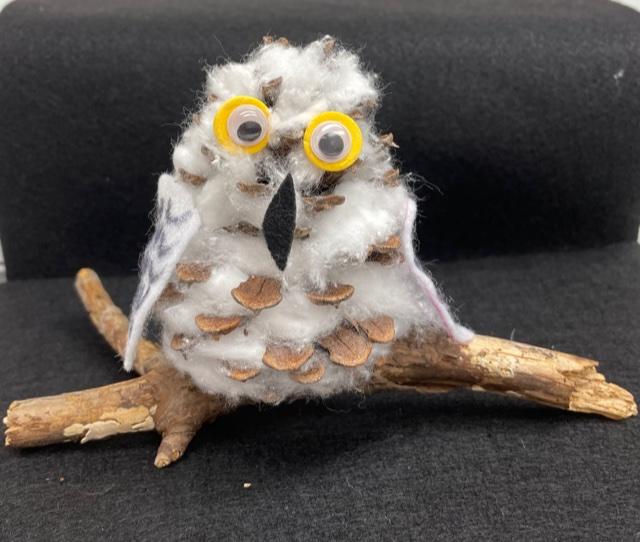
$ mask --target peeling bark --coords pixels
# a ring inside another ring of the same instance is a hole
[[[597,371],[598,362],[573,355],[492,337],[476,336],[469,345],[454,344],[442,335],[418,342],[414,339],[398,341],[394,344],[391,355],[381,358],[376,365],[370,387],[371,391],[410,388],[420,392],[440,392],[462,387],[478,391],[487,391],[513,395],[550,406],[576,412],[590,413],[620,420],[637,414],[637,406],[632,395],[624,389],[606,381],[604,376]]]

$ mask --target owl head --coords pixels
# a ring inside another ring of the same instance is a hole
[[[392,167],[390,151],[393,141],[390,135],[380,136],[375,132],[374,117],[379,98],[377,76],[364,70],[357,55],[338,45],[335,39],[328,36],[302,47],[291,46],[286,39],[268,39],[242,62],[219,65],[208,70],[205,93],[200,109],[192,118],[174,151],[173,160],[176,174],[193,185],[205,185],[200,200],[206,209],[206,201],[218,202],[217,208],[203,213],[203,220],[212,227],[222,226],[232,218],[220,214],[219,201],[229,199],[228,212],[235,211],[239,222],[262,228],[269,204],[288,178],[292,193],[277,200],[282,204],[272,213],[277,219],[273,236],[281,241],[285,218],[294,212],[281,206],[287,201],[297,202],[295,223],[299,236],[308,229],[306,207],[340,205],[346,196],[332,193],[336,184],[356,179],[375,184],[398,184],[398,171]],[[287,265],[287,246],[271,250],[277,265],[282,269]],[[364,235],[361,252],[373,241]],[[270,238],[270,225],[264,222],[265,237]],[[366,203],[368,194],[355,196]],[[247,193],[269,197],[247,198]]]
[[[356,55],[338,46],[333,38],[326,37],[302,47],[293,47],[283,40],[268,40],[240,63],[227,63],[208,70],[206,86],[206,100],[194,123],[185,133],[174,155],[174,168],[206,177],[218,169],[235,178],[266,183],[279,182],[291,173],[297,189],[308,189],[318,184],[325,173],[348,172],[356,162],[360,171],[388,159],[376,144],[372,118],[379,99],[375,75],[364,71]]]

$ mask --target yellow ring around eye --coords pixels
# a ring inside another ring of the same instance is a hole
[[[357,159],[360,154],[362,147],[362,133],[357,123],[350,117],[343,113],[335,111],[329,111],[321,113],[312,119],[305,131],[303,141],[304,149],[308,159],[315,165],[320,168],[327,171],[341,171],[352,165]],[[311,141],[314,130],[321,124],[330,121],[337,122],[344,126],[351,136],[351,147],[345,156],[338,161],[331,162],[320,159],[313,151]]]
[[[251,96],[235,96],[225,101],[218,110],[214,118],[213,125],[213,131],[216,138],[225,149],[232,152],[243,152],[251,154],[256,153],[265,148],[268,143],[268,132],[264,134],[258,143],[250,146],[242,146],[233,141],[227,129],[229,117],[238,106],[249,105],[256,107],[263,113],[268,121],[270,114],[269,108],[261,101]]]

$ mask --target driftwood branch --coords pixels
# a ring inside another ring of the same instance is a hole
[[[420,344],[410,340],[396,341],[391,355],[380,359],[376,365],[371,385],[372,390],[411,388],[419,392],[441,392],[463,387],[478,391],[488,391],[511,395],[550,406],[571,411],[595,414],[618,420],[637,415],[637,407],[632,395],[624,389],[606,381],[604,376],[597,371],[598,362],[577,356],[502,339],[479,335],[468,345],[455,344],[441,336]]]
[[[637,407],[631,394],[615,384],[607,383],[603,375],[596,371],[597,363],[580,357],[491,337],[478,336],[468,345],[460,346],[441,336],[425,340],[410,339],[396,342],[390,355],[377,360],[368,392],[393,389],[412,390],[419,392],[441,392],[462,387],[478,391],[489,391],[513,395],[547,405],[572,411],[598,414],[613,419],[623,419],[637,414]],[[140,341],[135,364],[139,377],[124,382],[72,393],[12,402],[5,418],[5,445],[15,447],[30,447],[61,442],[85,442],[123,433],[155,430],[163,436],[154,463],[159,467],[166,466],[181,457],[199,427],[231,409],[222,398],[205,394],[195,388],[188,377],[183,376],[165,362],[158,347],[149,341]],[[114,304],[95,273],[87,268],[77,273],[76,288],[95,326],[116,352],[122,354],[126,343],[127,318]]]

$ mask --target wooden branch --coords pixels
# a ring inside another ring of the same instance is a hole
[[[34,447],[63,442],[77,442],[84,443],[113,436],[118,434],[156,430],[162,438],[154,464],[158,467],[164,467],[180,458],[186,449],[191,439],[204,423],[210,422],[231,409],[221,397],[204,394],[195,388],[190,380],[169,366],[153,368],[145,374],[127,381],[91,389],[52,396],[16,401],[10,405],[5,418],[5,445],[18,448]]]
[[[597,362],[575,356],[495,338],[478,336],[469,345],[457,345],[441,335],[420,340],[413,338],[395,342],[390,355],[380,358],[376,363],[368,392],[393,389],[412,390],[420,392],[440,392],[462,387],[478,391],[489,391],[513,395],[547,405],[572,411],[592,413],[615,419],[623,419],[637,414],[637,407],[631,394],[618,386],[606,382],[603,375],[596,371]],[[154,462],[157,467],[165,467],[180,457],[199,428],[232,408],[221,397],[208,395],[196,389],[191,381],[166,363],[159,348],[149,341],[141,341],[134,367],[141,376],[127,381],[97,388],[54,396],[12,402],[5,418],[5,445],[13,447],[29,447],[62,442],[86,442],[124,433],[155,430],[163,436]],[[77,274],[76,287],[95,327],[121,356],[125,346],[128,322],[123,313],[116,307],[93,271],[84,268]]]
[[[128,327],[128,319],[114,303],[102,284],[97,274],[92,269],[84,268],[76,274],[75,288],[91,320],[99,332],[116,353],[123,357],[126,346]],[[158,366],[165,365],[159,347],[150,341],[142,339],[139,343],[134,369],[138,374],[143,375]]]
[[[454,344],[442,335],[418,342],[414,339],[394,342],[391,355],[381,358],[376,365],[370,387],[371,391],[409,388],[421,392],[441,392],[463,387],[478,391],[489,391],[512,395],[550,406],[576,412],[591,413],[618,420],[637,415],[637,406],[632,395],[624,389],[606,381],[604,376],[596,370],[598,362],[573,355],[492,337],[478,336],[468,345]]]
[[[83,443],[122,433],[154,430],[155,426],[153,416],[157,408],[157,402],[149,385],[144,377],[138,377],[131,380],[97,388],[51,396],[12,402],[9,408],[4,422],[7,427],[5,434],[5,445],[16,447],[33,447],[62,442],[79,442]]]

